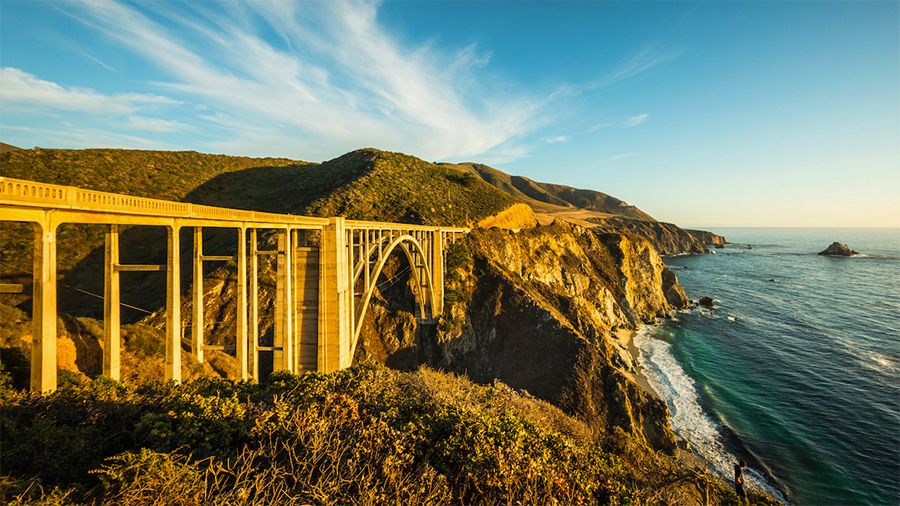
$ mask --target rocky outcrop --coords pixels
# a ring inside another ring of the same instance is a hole
[[[516,203],[510,207],[496,214],[480,220],[476,225],[477,227],[486,228],[496,227],[510,229],[517,229],[530,228],[538,225],[537,220],[533,211],[529,206],[523,203]]]
[[[847,245],[837,242],[833,242],[829,247],[822,251],[818,253],[818,255],[827,256],[845,256],[847,257],[859,254],[858,252],[850,249]]]
[[[618,217],[608,218],[591,218],[587,220],[598,224],[600,229],[611,233],[627,233],[636,235],[644,238],[651,242],[658,252],[663,255],[702,254],[708,252],[707,246],[721,244],[725,244],[725,238],[705,231],[684,230],[671,223],[638,220]]]
[[[709,246],[721,247],[727,244],[727,242],[725,238],[711,232],[699,230],[685,229],[683,230],[688,233],[702,244]]]
[[[403,326],[402,336],[397,333],[396,321],[406,321],[396,307],[390,307],[387,297],[377,304],[362,333],[357,359],[367,356],[410,368],[419,360],[441,368],[465,374],[477,382],[492,383],[495,379],[557,405],[588,423],[598,436],[619,427],[659,449],[673,450],[675,443],[665,403],[643,391],[622,373],[629,366],[621,360],[618,347],[609,335],[615,328],[633,329],[688,303],[676,278],[648,241],[638,237],[603,233],[559,222],[516,233],[498,229],[473,231],[457,248],[464,251],[466,260],[448,266],[447,306],[439,328]]]

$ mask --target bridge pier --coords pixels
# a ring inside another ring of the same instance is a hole
[[[293,251],[291,246],[292,240],[292,234],[290,229],[286,228],[278,231],[277,243],[276,278],[276,289],[274,335],[273,371],[284,370],[293,372],[293,341],[292,276],[291,272]]]
[[[351,296],[350,285],[352,273],[349,262],[347,243],[346,222],[343,217],[332,217],[322,231],[320,246],[319,330],[319,344],[318,371],[323,372],[330,372],[349,367],[352,362]]]
[[[167,284],[166,307],[166,352],[165,379],[181,383],[181,336],[182,332],[181,319],[180,252],[180,227],[177,218],[172,225],[167,226],[167,253],[166,276]]]
[[[238,231],[237,276],[237,312],[236,347],[235,352],[241,381],[249,380],[248,347],[248,317],[247,268],[247,249],[246,226],[242,224]]]
[[[259,374],[259,352],[258,348],[259,338],[259,307],[258,274],[259,257],[257,228],[250,228],[250,281],[249,285],[250,303],[249,309],[250,313],[249,318],[249,357],[250,361],[249,368],[249,375],[258,381],[260,379]]]
[[[120,261],[119,254],[119,225],[108,225],[105,238],[104,271],[104,315],[103,338],[103,374],[115,380],[120,380],[120,313],[120,276],[118,266]]]
[[[45,216],[50,213],[44,212],[45,219],[38,223],[33,223],[34,235],[33,286],[33,325],[31,371],[31,390],[35,392],[47,393],[57,388],[57,273],[56,263],[57,257],[56,224]]]

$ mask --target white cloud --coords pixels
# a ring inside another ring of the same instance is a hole
[[[43,80],[33,75],[16,68],[6,67],[0,69],[0,98],[5,106],[33,108],[46,111],[51,110],[87,113],[102,115],[115,115],[128,114],[147,107],[173,105],[179,102],[166,97],[154,95],[132,93],[112,95],[106,95],[88,88],[67,88],[55,83]]]
[[[644,122],[648,119],[649,115],[645,113],[636,116],[630,117],[627,121],[627,126],[631,127],[635,126]]]
[[[564,135],[560,135],[562,136],[559,136],[547,139],[546,142],[551,144],[554,143],[562,143],[567,142],[570,138],[571,137]]]
[[[610,157],[605,160],[608,162],[619,160],[628,157],[632,156],[632,153],[625,153],[621,154],[617,154]]]
[[[497,94],[476,78],[491,57],[472,45],[447,54],[429,46],[405,47],[377,23],[377,2],[252,2],[239,4],[195,3],[190,5],[165,2],[145,4],[138,7],[110,0],[96,0],[67,6],[74,15],[167,72],[170,80],[160,86],[222,111],[246,127],[226,142],[238,144],[253,139],[256,148],[286,155],[284,139],[292,137],[314,147],[313,153],[294,153],[303,156],[332,156],[365,145],[406,152],[432,160],[474,156],[497,150],[513,153],[518,138],[542,125],[542,108],[551,98],[512,95],[507,88]],[[266,20],[265,32],[279,34],[280,40],[266,39],[250,20]],[[141,9],[153,10],[153,19],[163,19],[165,24],[150,19]]]
[[[137,116],[129,116],[127,122],[124,126],[129,129],[153,132],[167,133],[183,131],[195,130],[195,128],[175,120],[166,120],[162,119]]]
[[[4,141],[21,147],[25,145],[18,140],[20,136],[40,139],[40,145],[44,147],[82,149],[86,146],[97,147],[111,147],[129,149],[185,149],[184,146],[162,143],[157,140],[111,132],[107,130],[86,127],[82,126],[68,130],[64,130],[49,128],[39,128],[9,125],[3,124],[0,128]]]

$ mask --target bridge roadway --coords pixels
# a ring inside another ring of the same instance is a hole
[[[59,225],[66,223],[105,225],[103,357],[103,375],[120,379],[120,273],[130,271],[164,271],[166,280],[166,379],[180,382],[182,341],[181,228],[193,229],[191,293],[191,349],[201,362],[207,349],[234,350],[242,379],[259,379],[260,351],[271,351],[273,370],[328,372],[350,367],[366,311],[384,264],[393,252],[402,252],[408,260],[416,288],[416,318],[423,323],[432,323],[443,313],[444,253],[446,245],[467,233],[468,229],[347,220],[341,217],[319,218],[222,208],[109,193],[0,177],[0,222],[29,222],[34,230],[31,389],[42,393],[54,390],[57,384],[57,295],[56,236]],[[234,347],[204,345],[203,262],[234,260],[237,266],[237,328]],[[137,265],[119,263],[119,234],[125,226],[163,226],[167,232],[167,260],[165,265]],[[276,294],[274,317],[274,346],[259,347],[258,258],[264,255],[276,255]],[[203,255],[203,228],[237,229],[237,252],[235,256]],[[258,231],[274,231],[277,235],[277,249],[259,250]],[[308,241],[311,235],[319,235],[318,246]],[[18,286],[1,285],[14,292]]]

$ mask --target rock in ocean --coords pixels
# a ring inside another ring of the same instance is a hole
[[[708,296],[704,296],[699,300],[699,304],[708,308],[713,308],[715,307],[714,300]]]
[[[833,242],[829,247],[822,251],[818,253],[818,255],[835,256],[850,256],[858,254],[858,252],[850,249],[847,245],[837,242]]]

